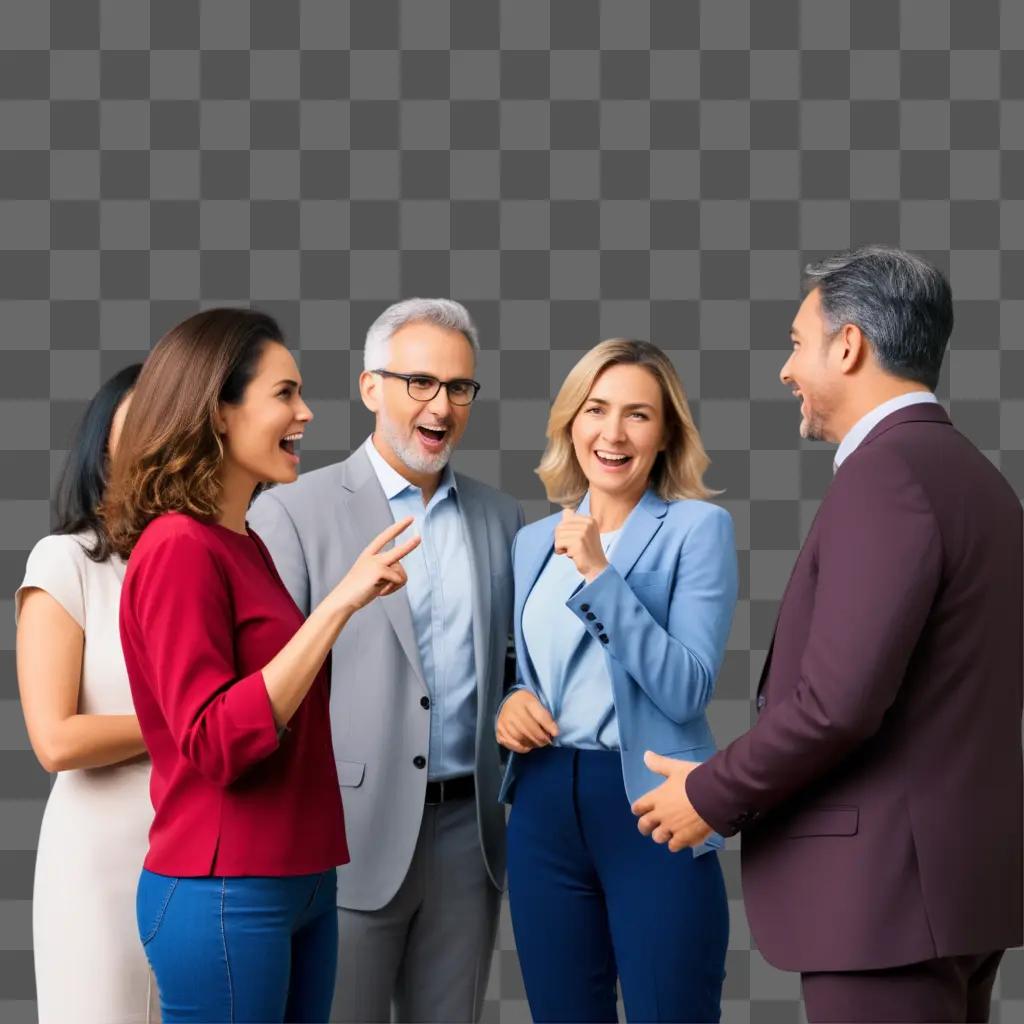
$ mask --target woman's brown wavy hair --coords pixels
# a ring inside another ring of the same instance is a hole
[[[196,314],[167,332],[153,348],[140,373],[111,468],[110,482],[101,511],[113,549],[127,559],[147,523],[160,515],[177,510],[208,521],[219,514],[220,487],[219,472],[225,452],[214,422],[219,403],[238,404],[255,373],[266,342],[283,342],[281,329],[271,316],[246,309],[219,308]]]

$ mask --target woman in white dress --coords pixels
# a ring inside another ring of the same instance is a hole
[[[39,839],[33,895],[33,939],[39,1020],[43,1024],[133,1024],[158,1020],[158,1002],[138,934],[135,910],[135,885],[146,852],[153,811],[148,792],[150,767],[132,703],[119,635],[119,599],[126,564],[111,549],[96,511],[102,498],[109,453],[115,447],[140,364],[121,371],[103,386],[88,407],[70,456],[59,496],[57,532],[40,540],[29,556],[24,580],[16,595],[18,681],[31,746],[45,770],[57,774],[45,810]]]

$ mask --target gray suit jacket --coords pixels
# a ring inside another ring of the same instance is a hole
[[[331,708],[333,743],[342,793],[351,862],[338,870],[338,906],[358,910],[377,910],[390,901],[406,875],[414,851],[423,812],[427,771],[414,766],[414,757],[428,755],[430,714],[420,703],[427,693],[407,597],[404,590],[372,602],[350,619],[333,648]],[[365,452],[359,449],[345,461],[303,475],[297,482],[264,492],[249,511],[248,521],[269,548],[282,579],[305,615],[337,585],[366,545],[394,519],[387,500]],[[473,624],[477,680],[476,803],[482,853],[493,885],[503,887],[505,867],[504,810],[497,799],[502,774],[493,723],[503,690],[507,642],[511,627],[513,592],[510,558],[510,544],[523,519],[517,500],[473,479],[456,473],[459,501],[466,527],[475,578]]]

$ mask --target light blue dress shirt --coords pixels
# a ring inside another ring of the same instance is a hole
[[[554,745],[583,749],[619,750],[619,735],[610,677],[603,648],[566,603],[585,581],[569,557],[552,553],[536,581],[525,603],[522,622],[525,643],[537,672],[542,699],[560,729]],[[621,530],[601,534],[602,545],[607,556]]]
[[[396,521],[411,515],[415,520],[398,542],[418,534],[423,542],[401,561],[408,578],[406,589],[424,677],[431,702],[428,779],[441,780],[474,773],[477,706],[473,619],[472,571],[468,543],[459,506],[455,477],[450,465],[445,467],[437,490],[424,508],[422,492],[392,468],[378,452],[370,437],[364,447]]]
[[[939,402],[932,392],[914,391],[894,398],[877,406],[858,420],[842,440],[834,459],[834,473],[842,464],[859,446],[871,431],[882,419],[903,408],[918,404]]]

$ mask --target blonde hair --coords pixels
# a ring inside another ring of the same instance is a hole
[[[659,453],[651,471],[650,486],[664,500],[671,501],[689,498],[706,499],[718,493],[704,486],[703,476],[710,463],[688,405],[683,385],[672,363],[662,350],[649,342],[626,339],[604,340],[585,354],[569,372],[551,408],[546,433],[548,442],[536,472],[543,483],[550,503],[576,507],[590,486],[576,457],[571,437],[572,425],[601,373],[613,365],[628,364],[642,366],[656,379],[661,388],[666,435],[665,449]]]

